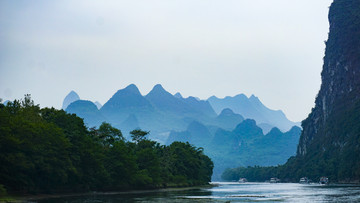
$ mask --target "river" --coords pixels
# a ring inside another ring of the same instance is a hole
[[[46,203],[55,202],[80,202],[94,203],[97,202],[137,202],[141,203],[150,202],[280,202],[360,202],[360,185],[330,185],[308,184],[306,185],[294,183],[277,183],[273,184],[267,183],[244,183],[222,182],[212,183],[213,187],[188,188],[184,189],[169,189],[149,191],[141,191],[121,193],[93,193],[89,195],[74,197],[66,197],[36,200],[36,202]]]

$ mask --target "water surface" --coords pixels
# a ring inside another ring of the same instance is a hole
[[[149,191],[142,191],[123,193],[94,193],[89,195],[74,197],[44,199],[37,202],[70,202],[74,203],[87,202],[91,203],[96,202],[137,202],[141,203],[148,202],[360,202],[360,185],[331,185],[307,184],[307,185],[292,183],[278,183],[274,184],[266,183],[244,183],[222,182],[212,183],[215,187],[206,187],[179,189],[173,189]]]

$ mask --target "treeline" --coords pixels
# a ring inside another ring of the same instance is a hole
[[[148,132],[137,130],[131,131],[133,142],[125,140],[121,131],[104,122],[98,129],[86,129],[82,119],[73,114],[68,114],[64,111],[51,108],[41,108],[32,101],[28,94],[20,101],[16,100],[5,105],[0,103],[0,187],[4,188],[9,192],[36,193],[89,191],[94,190],[100,191],[145,188],[153,188],[173,186],[186,186],[206,184],[210,181],[213,167],[213,163],[203,152],[202,148],[197,148],[187,143],[175,142],[169,146],[165,146],[145,138]]]
[[[339,160],[339,157],[334,156],[328,159],[319,158],[316,154],[313,158],[303,157],[295,156],[297,157],[291,157],[286,164],[277,166],[262,167],[258,166],[248,167],[242,167],[227,169],[222,173],[221,179],[228,181],[236,181],[240,178],[246,178],[250,181],[255,182],[263,182],[268,180],[273,177],[279,178],[283,182],[299,182],[300,178],[306,177],[315,182],[319,181],[320,177],[325,176],[329,178],[330,182],[341,183],[359,183],[359,171],[352,169],[357,166],[350,166],[346,163],[349,159],[354,158],[354,155],[347,156],[343,160]]]
[[[298,172],[298,168],[290,166],[295,166],[294,165],[295,157],[291,157],[287,163],[293,163],[292,165],[284,164],[286,165],[270,166],[266,167],[258,166],[253,166],[233,168],[229,168],[225,170],[222,174],[221,179],[228,181],[237,181],[241,178],[245,178],[251,182],[264,182],[269,180],[274,177],[279,178],[283,182],[298,182],[300,178],[305,176],[311,178],[315,181],[315,180],[324,175],[319,175],[314,173],[314,171],[309,171],[305,173],[301,172]]]

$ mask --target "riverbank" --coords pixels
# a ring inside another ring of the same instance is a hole
[[[48,199],[67,198],[87,196],[92,196],[99,195],[97,196],[124,195],[131,195],[151,193],[161,193],[181,191],[200,189],[216,187],[218,186],[215,184],[208,184],[206,185],[205,185],[185,187],[176,186],[172,187],[153,189],[146,189],[119,191],[112,191],[102,192],[96,191],[77,193],[69,193],[47,194],[38,194],[34,195],[30,194],[26,194],[18,195],[20,194],[13,195],[9,195],[4,197],[0,197],[0,203],[11,202],[28,202],[41,200]]]
[[[10,202],[27,202],[50,203],[75,202],[126,202],[149,203],[165,202],[170,203],[179,203],[225,202],[360,202],[360,185],[332,185],[285,183],[269,184],[271,183],[245,183],[223,182],[217,182],[206,186],[202,186],[179,188],[170,188],[147,190],[139,190],[112,192],[94,192],[79,194],[43,195],[37,195],[32,197],[28,196]]]

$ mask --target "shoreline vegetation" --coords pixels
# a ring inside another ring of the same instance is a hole
[[[82,119],[73,114],[69,114],[64,111],[51,108],[41,108],[32,101],[30,95],[25,95],[25,99],[8,102],[6,106],[0,103],[0,197],[7,197],[23,195],[49,194],[84,193],[91,191],[119,191],[144,190],[174,187],[188,187],[208,184],[211,180],[213,165],[211,159],[204,154],[202,148],[198,148],[188,143],[176,142],[168,146],[162,145],[154,141],[147,139],[149,132],[136,129],[130,132],[133,141],[126,140],[120,130],[113,127],[109,123],[104,123],[98,128],[87,128]]]

